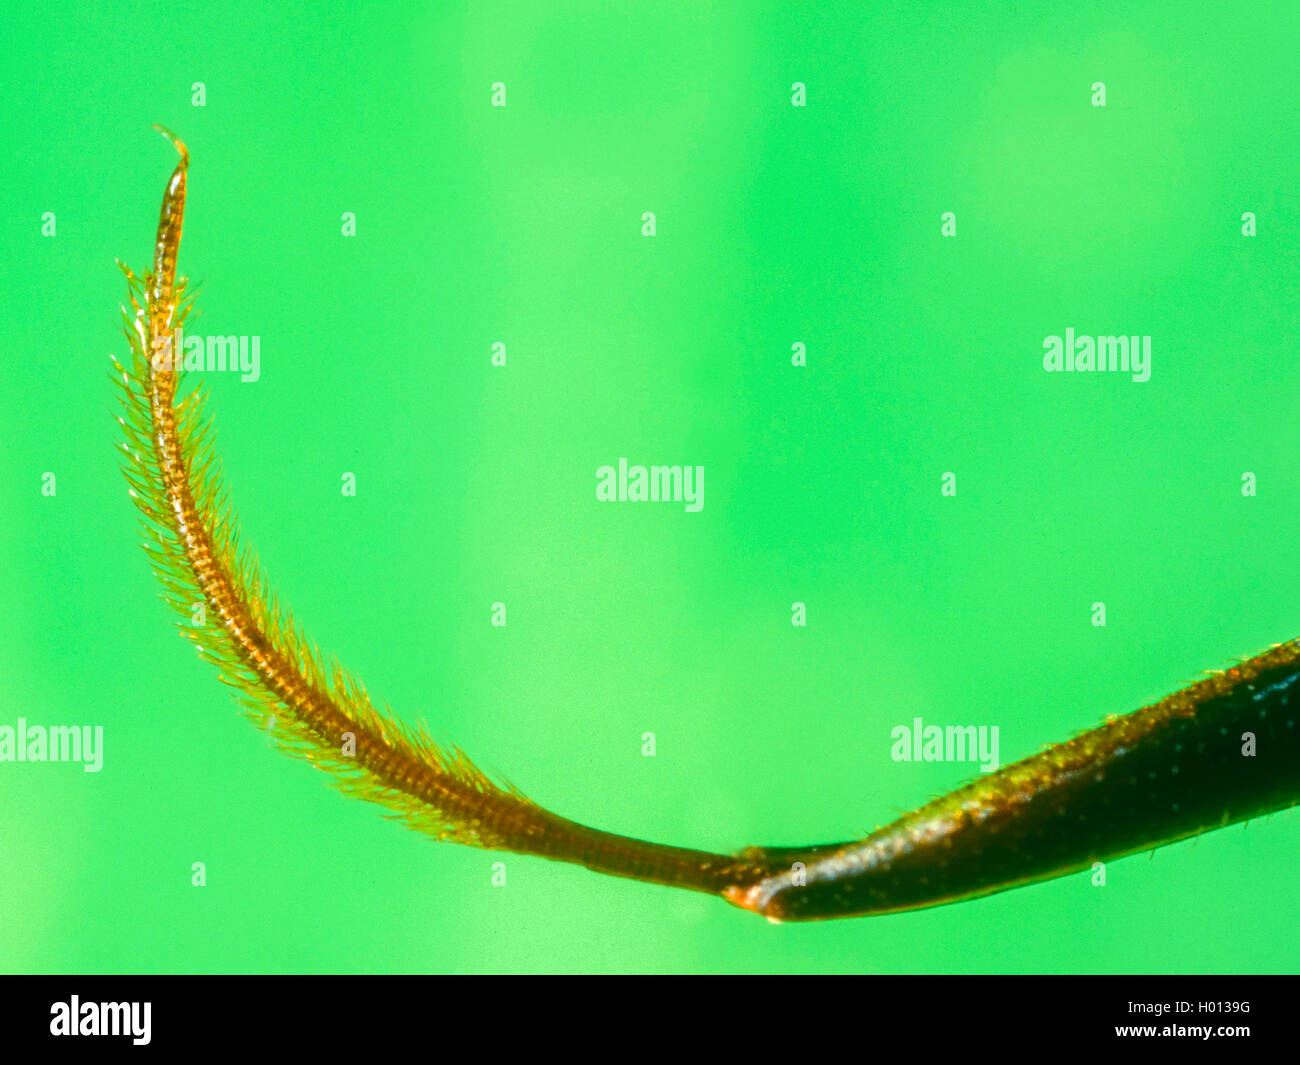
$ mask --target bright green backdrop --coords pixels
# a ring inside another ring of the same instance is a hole
[[[0,723],[103,724],[106,767],[0,764],[0,967],[7,971],[1271,971],[1296,969],[1295,813],[1111,865],[1104,890],[1081,875],[974,903],[896,917],[775,928],[712,899],[506,855],[507,886],[491,886],[493,854],[431,843],[336,795],[312,769],[270,751],[158,602],[116,461],[107,353],[120,352],[116,255],[145,268],[172,151],[148,126],[161,121],[187,139],[193,157],[182,269],[203,284],[203,331],[261,336],[262,380],[212,382],[220,446],[246,535],[315,639],[364,678],[372,692],[564,815],[635,835],[710,848],[851,838],[969,777],[969,765],[892,763],[888,730],[905,721],[999,725],[1005,761],[1165,694],[1209,668],[1300,633],[1300,427],[1296,374],[1300,7],[1294,3],[1004,4],[464,4],[33,4],[7,11],[0,92],[2,241]],[[1152,380],[1044,373],[1041,341],[1066,329],[1153,335]],[[596,502],[594,470],[617,459],[705,466],[705,509]],[[208,887],[190,886],[191,862],[207,862]],[[790,626],[793,601],[807,603],[808,628]],[[957,237],[940,237],[942,212],[957,212]],[[1241,236],[1241,212],[1258,214],[1258,237]],[[958,497],[940,497],[943,472],[957,473]],[[358,497],[341,497],[342,472],[357,473]],[[506,629],[488,624],[496,600],[508,604]],[[1107,107],[1090,106],[1092,82],[1107,83]],[[342,212],[357,213],[357,237],[340,236]],[[657,237],[641,236],[641,212],[657,213]]]

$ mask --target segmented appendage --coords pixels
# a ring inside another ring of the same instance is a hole
[[[160,307],[174,290],[179,247],[182,230],[186,191],[186,179],[189,161],[187,148],[182,141],[164,127],[154,125],[173,145],[180,155],[180,160],[170,180],[163,199],[155,249],[153,283],[151,289],[152,302]]]
[[[728,901],[775,920],[808,920],[900,912],[978,897],[1087,869],[1095,862],[1112,860],[1295,805],[1300,799],[1300,652],[1289,642],[1207,678],[1148,707],[1113,720],[943,796],[859,841],[787,856],[787,869],[755,884],[727,889]]]
[[[123,307],[124,331],[132,350],[131,366],[113,363],[123,395],[124,471],[144,520],[148,552],[167,599],[185,620],[180,627],[238,694],[251,717],[270,731],[283,749],[311,760],[351,794],[381,804],[395,817],[435,838],[578,863],[600,872],[714,893],[773,920],[817,919],[894,912],[970,898],[1041,880],[1300,802],[1300,729],[1296,728],[1300,653],[1289,643],[931,802],[859,842],[810,847],[748,848],[735,857],[645,842],[579,825],[540,808],[511,786],[491,782],[457,749],[435,745],[423,728],[407,729],[374,707],[360,683],[323,657],[276,602],[256,558],[239,546],[236,522],[221,482],[199,389],[176,401],[182,366],[170,340],[193,306],[177,268],[189,155],[178,138],[163,130],[182,156],[163,198],[152,273],[142,281],[125,266],[131,309]],[[1259,736],[1257,757],[1243,758],[1239,746],[1246,734]],[[209,617],[201,628],[190,624],[199,603]]]
[[[239,547],[236,519],[222,487],[201,390],[177,400],[183,353],[173,350],[173,338],[193,305],[176,270],[185,206],[188,153],[180,139],[162,129],[182,157],[166,188],[156,239],[153,272],[142,281],[125,266],[131,309],[123,307],[124,331],[133,351],[130,368],[113,361],[123,394],[124,468],[133,498],[145,518],[146,548],[170,603],[185,619],[181,629],[238,693],[253,719],[272,733],[282,748],[326,769],[347,792],[387,807],[391,815],[439,839],[575,862],[603,872],[714,892],[772,871],[747,860],[645,842],[588,828],[539,808],[510,785],[491,782],[459,749],[438,747],[423,728],[405,728],[374,707],[362,686],[335,662],[327,664],[275,600],[256,558]],[[200,602],[208,619],[202,628],[189,624]]]

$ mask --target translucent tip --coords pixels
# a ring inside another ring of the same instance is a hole
[[[180,165],[182,169],[187,168],[189,159],[188,152],[185,143],[169,130],[163,126],[155,123],[152,127],[159,131],[176,149],[181,157],[181,161]]]

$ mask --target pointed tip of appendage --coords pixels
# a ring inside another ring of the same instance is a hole
[[[180,166],[183,168],[188,168],[189,157],[187,148],[184,142],[167,128],[154,122],[153,128],[161,133],[175,148],[178,152],[181,158]]]

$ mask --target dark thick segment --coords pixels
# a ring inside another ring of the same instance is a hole
[[[894,912],[975,897],[1085,869],[1094,863],[1141,851],[1300,803],[1300,667],[1293,660],[1254,672],[1251,667],[1262,659],[1294,657],[1281,647],[1232,671],[1241,677],[1230,689],[1193,701],[1194,688],[1008,768],[902,818],[859,843],[807,861],[804,886],[788,871],[747,892],[732,892],[733,900],[776,920],[804,920]],[[1254,754],[1245,754],[1252,736]]]

